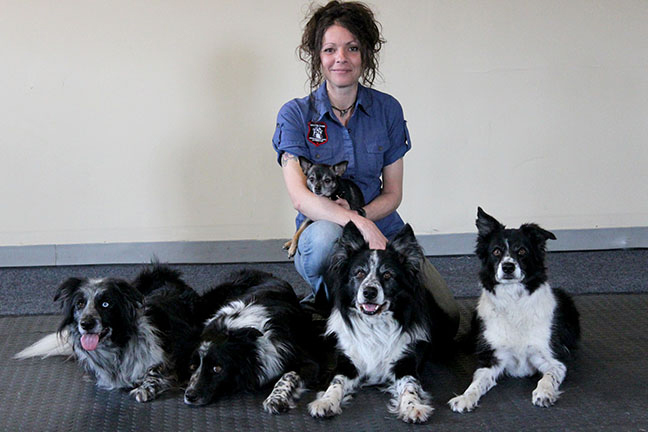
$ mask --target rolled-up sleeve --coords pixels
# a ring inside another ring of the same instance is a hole
[[[400,159],[410,150],[411,146],[410,136],[404,116],[402,108],[399,102],[392,97],[388,109],[389,124],[388,129],[390,144],[389,148],[385,151],[383,160],[384,166],[390,165]]]
[[[277,153],[277,162],[281,165],[281,156],[285,151],[296,156],[301,156],[308,157],[305,142],[305,133],[302,124],[300,112],[294,100],[285,104],[280,110],[277,117],[276,127],[272,141],[274,149]]]

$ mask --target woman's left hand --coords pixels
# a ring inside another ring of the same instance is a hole
[[[362,234],[364,239],[368,242],[370,249],[381,250],[385,250],[388,241],[374,222],[364,217],[359,216],[356,218],[351,219]]]
[[[348,210],[350,210],[351,209],[349,203],[343,198],[337,198],[337,199],[333,201],[333,202],[342,207]]]

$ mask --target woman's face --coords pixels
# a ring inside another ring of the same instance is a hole
[[[362,74],[362,62],[359,42],[354,35],[345,28],[339,25],[334,24],[325,31],[322,42],[322,47],[320,53],[322,72],[329,86],[340,88],[355,86]]]

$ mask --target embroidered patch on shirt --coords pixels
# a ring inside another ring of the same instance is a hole
[[[326,128],[326,124],[322,122],[309,122],[308,140],[317,147],[327,142],[328,140],[327,132]]]

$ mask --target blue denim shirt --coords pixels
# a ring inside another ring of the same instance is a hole
[[[366,203],[370,202],[380,194],[382,186],[381,176],[383,168],[401,159],[411,146],[409,135],[400,103],[390,95],[359,85],[356,106],[346,127],[341,124],[334,114],[327,94],[325,82],[310,96],[289,101],[279,110],[273,144],[280,164],[282,152],[287,152],[296,156],[303,156],[314,162],[332,165],[345,160],[349,162],[344,177],[353,180],[362,190]],[[403,227],[403,222],[396,211],[374,223],[388,239],[392,237]],[[295,224],[299,226],[305,217],[299,213]]]

